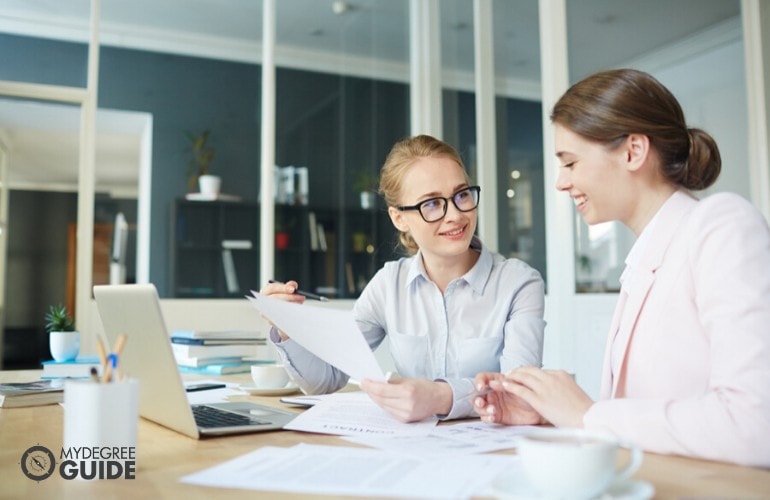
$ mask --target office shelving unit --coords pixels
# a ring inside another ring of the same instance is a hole
[[[304,289],[334,298],[355,298],[384,262],[397,258],[395,230],[383,209],[332,208],[292,205],[276,205],[276,230],[287,233],[288,239],[275,247],[275,280],[295,279]],[[171,226],[175,233],[171,239],[170,284],[174,297],[242,297],[252,289],[259,289],[259,204],[255,202],[193,201],[181,199],[173,203]],[[236,248],[231,251],[234,274],[228,279],[227,266],[223,257],[223,242],[229,242]],[[251,242],[251,248],[240,249],[246,242]]]
[[[192,201],[181,199],[173,203],[171,227],[175,229],[171,241],[170,264],[172,293],[176,297],[192,298],[197,297],[242,297],[251,289],[259,289],[259,204],[250,202]],[[233,271],[228,276],[228,266]],[[231,266],[226,262],[231,259]]]

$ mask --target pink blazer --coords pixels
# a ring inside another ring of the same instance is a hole
[[[734,194],[717,194],[700,201],[681,191],[674,194],[662,208],[639,266],[642,272],[631,281],[627,295],[621,292],[607,343],[600,400],[584,415],[586,428],[604,428],[653,452],[677,454],[770,468],[770,228],[760,213],[744,199]],[[610,368],[610,350],[617,331],[630,331],[619,375],[613,377]]]

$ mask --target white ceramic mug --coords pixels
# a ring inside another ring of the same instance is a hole
[[[251,373],[254,383],[258,388],[269,389],[275,389],[285,387],[289,381],[289,376],[282,364],[258,364],[251,366]]]
[[[590,498],[598,495],[609,487],[611,483],[628,478],[641,466],[643,455],[641,449],[632,444],[621,442],[611,434],[581,429],[562,428],[539,431],[523,436],[518,444],[517,453],[521,456],[523,468],[533,488],[549,498],[569,498],[573,499]],[[619,448],[628,448],[630,452],[628,463],[617,469],[617,457]]]

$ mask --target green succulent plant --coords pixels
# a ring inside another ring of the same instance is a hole
[[[51,305],[45,317],[46,323],[46,328],[48,332],[59,331],[75,331],[75,325],[74,320],[64,305]]]

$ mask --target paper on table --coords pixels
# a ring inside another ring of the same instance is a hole
[[[501,455],[478,455],[435,457],[426,459],[385,452],[379,450],[341,446],[320,446],[301,444],[290,448],[262,447],[253,452],[205,470],[183,477],[180,482],[206,486],[328,495],[380,496],[415,499],[430,498],[444,499],[465,498],[482,494],[498,475],[508,473],[521,467],[516,457]]]
[[[408,423],[401,422],[373,402],[365,392],[347,392],[327,395],[323,400],[297,416],[293,421],[286,425],[283,429],[347,436],[359,435],[378,436],[423,436],[429,434],[435,427],[437,423],[437,418],[430,418],[420,422]]]
[[[532,426],[506,426],[475,421],[436,427],[428,436],[386,436],[368,435],[348,436],[344,438],[349,441],[385,450],[424,457],[443,456],[451,454],[474,454],[515,448],[518,444],[520,437],[534,430],[542,431],[542,427]]]
[[[378,381],[386,381],[386,377],[358,327],[350,311],[292,303],[268,297],[252,291],[253,297],[247,297],[252,304],[260,313],[292,339],[317,356],[355,379],[362,380],[366,378]]]

